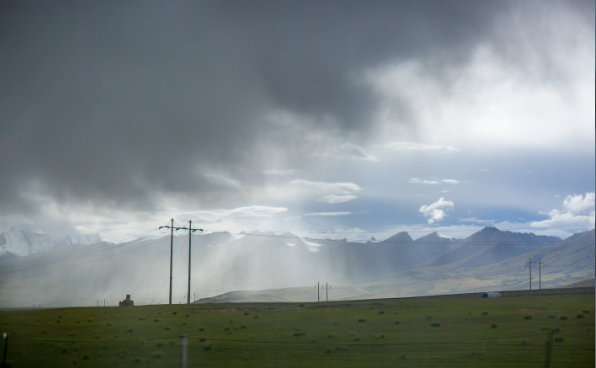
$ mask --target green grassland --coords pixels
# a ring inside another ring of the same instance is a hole
[[[594,311],[595,301],[593,294],[577,295],[514,297],[495,299],[466,298],[379,300],[327,303],[239,303],[92,308],[75,308],[0,312],[0,329],[9,333],[7,362],[13,367],[172,367],[179,364],[180,334],[188,334],[188,367],[438,367],[544,367],[547,336],[553,335],[551,367],[595,367]]]

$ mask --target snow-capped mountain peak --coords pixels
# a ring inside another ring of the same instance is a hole
[[[83,245],[95,243],[102,241],[99,234],[81,234],[75,230],[69,233],[65,236],[59,236],[31,230],[19,226],[15,226],[0,234],[0,258],[15,256],[24,256],[49,250],[58,246],[69,245]]]

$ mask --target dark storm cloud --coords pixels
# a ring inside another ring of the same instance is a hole
[[[212,200],[226,191],[218,183],[196,174],[205,170],[250,183],[253,173],[265,169],[251,157],[256,144],[268,144],[281,153],[289,148],[281,142],[265,142],[263,138],[272,127],[263,120],[269,111],[282,110],[311,117],[332,116],[333,128],[347,134],[356,131],[365,136],[370,126],[368,118],[375,103],[369,90],[354,77],[363,70],[394,61],[439,55],[442,63],[459,63],[473,46],[489,37],[496,16],[512,8],[504,2],[382,2],[272,1],[176,3],[120,2],[59,2],[17,3],[3,2],[0,17],[0,112],[0,207],[6,212],[24,212],[28,200],[21,195],[29,185],[63,202],[70,200],[147,207],[152,191],[179,192],[209,192]],[[314,131],[330,127],[308,126]]]

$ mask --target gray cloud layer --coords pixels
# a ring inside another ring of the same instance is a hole
[[[154,192],[198,194],[205,204],[244,196],[262,182],[268,163],[285,163],[290,169],[305,170],[314,159],[307,155],[317,143],[302,142],[302,136],[333,133],[335,138],[366,137],[371,132],[370,115],[375,105],[374,95],[358,76],[364,70],[400,60],[423,59],[435,64],[439,78],[442,69],[465,61],[469,50],[480,43],[489,41],[507,53],[509,41],[496,34],[501,18],[518,11],[517,2],[361,2],[304,1],[300,2],[254,2],[125,3],[3,3],[0,14],[0,49],[4,50],[0,63],[0,206],[4,213],[35,213],[37,203],[30,193],[42,193],[63,203],[82,202],[150,210]],[[517,22],[540,22],[541,13],[550,11],[537,2],[526,4]],[[271,113],[280,111],[305,117],[302,121],[283,124],[267,120]],[[594,13],[594,2],[579,2],[569,5],[581,13]],[[403,106],[403,116],[408,117],[408,106]],[[539,10],[533,18],[525,16]]]

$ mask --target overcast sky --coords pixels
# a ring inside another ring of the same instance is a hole
[[[595,1],[465,1],[359,2],[355,1],[81,2],[2,2],[0,6],[0,232],[16,224],[29,224],[42,231],[64,231],[74,228],[115,241],[164,225],[172,216],[179,224],[190,220],[208,230],[250,231],[260,229],[353,239],[382,238],[404,229],[416,237],[436,230],[445,236],[464,237],[486,225],[562,236],[594,228],[595,147]]]

